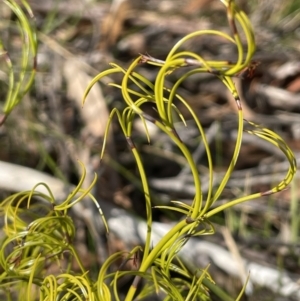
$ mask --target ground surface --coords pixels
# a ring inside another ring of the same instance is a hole
[[[76,166],[78,158],[90,169],[101,173],[96,193],[98,197],[145,218],[145,208],[140,191],[134,183],[136,167],[116,122],[112,127],[114,140],[110,142],[105,171],[99,167],[99,153],[101,149],[108,113],[113,107],[122,108],[121,96],[117,89],[102,85],[95,90],[84,108],[81,103],[84,90],[94,75],[108,67],[108,63],[115,62],[126,68],[139,53],[147,53],[158,59],[164,59],[172,45],[182,36],[194,30],[210,28],[228,31],[225,11],[221,2],[200,0],[172,1],[114,1],[113,5],[108,1],[67,0],[61,1],[41,1],[29,0],[34,12],[39,33],[38,71],[34,88],[1,128],[0,159],[46,172],[75,184],[80,176]],[[236,78],[236,84],[241,96],[246,119],[270,128],[282,136],[295,153],[296,159],[300,159],[300,90],[299,1],[271,1],[261,1],[252,5],[245,1],[238,1],[250,16],[256,34],[257,50],[254,58],[259,64],[252,75]],[[221,226],[226,225],[235,241],[241,256],[251,261],[285,270],[295,282],[300,279],[299,251],[300,226],[299,219],[299,180],[296,176],[291,188],[275,195],[240,205],[215,219],[217,234],[208,240],[230,249]],[[236,129],[236,108],[231,96],[213,74],[188,78],[179,88],[179,93],[192,105],[208,133],[216,167],[216,174],[220,178],[231,157]],[[154,131],[149,146],[140,124],[136,122],[134,138],[142,156],[156,202],[167,203],[171,200],[183,200],[188,203],[193,200],[193,186],[190,176],[186,171],[178,152],[160,132]],[[219,202],[225,202],[243,193],[267,190],[284,175],[288,166],[282,154],[274,148],[249,135],[245,135],[236,169]],[[235,50],[221,40],[207,36],[187,44],[187,49],[208,57],[232,60],[235,56]],[[192,124],[189,124],[188,113],[182,110],[187,119],[188,128],[178,124],[178,130],[187,146],[197,155],[199,139]],[[235,296],[240,287],[239,280],[228,281],[226,274],[216,268],[215,275],[217,281]],[[283,299],[262,288],[257,288],[256,294],[247,300],[288,300],[288,295]],[[18,36],[11,30],[5,34],[12,54],[18,47]],[[178,216],[168,216],[162,211],[156,210],[153,215],[156,221],[168,223]],[[205,179],[206,161],[200,150],[199,159],[199,169]],[[155,78],[155,68],[140,67],[152,82]],[[126,246],[116,238],[114,248],[118,250]],[[181,74],[172,76],[165,85],[169,85]],[[153,107],[146,107],[148,113],[153,114]],[[87,256],[87,264],[92,264],[92,257]]]

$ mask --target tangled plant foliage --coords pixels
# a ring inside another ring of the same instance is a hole
[[[100,210],[97,200],[89,193],[97,180],[96,176],[88,189],[80,189],[85,178],[85,171],[83,167],[83,174],[77,187],[69,195],[64,202],[57,204],[49,187],[43,183],[39,183],[30,191],[26,191],[15,194],[2,201],[0,211],[4,218],[4,231],[7,237],[1,242],[0,255],[0,264],[3,270],[0,279],[0,287],[6,294],[7,300],[15,300],[15,295],[18,295],[18,300],[75,300],[93,300],[92,295],[93,286],[72,243],[74,239],[76,230],[73,221],[68,215],[68,209],[88,195]],[[73,275],[71,265],[73,258],[81,270],[81,275]],[[57,270],[63,270],[64,272],[55,276],[49,272],[55,265]],[[43,186],[48,190],[48,195],[36,191],[39,186]],[[65,264],[64,256],[68,258],[69,263]]]
[[[2,115],[0,118],[0,125],[4,122],[13,109],[30,89],[33,83],[36,71],[37,40],[36,33],[33,20],[34,16],[29,6],[25,0],[21,0],[24,10],[20,6],[17,2],[10,0],[3,0],[1,1],[9,7],[16,17],[16,21],[9,25],[8,27],[16,28],[22,40],[21,57],[19,61],[15,62],[11,57],[5,47],[4,42],[0,39],[0,59],[3,60],[6,66],[8,77],[8,87],[6,95],[6,99],[3,107],[2,108]],[[27,17],[26,13],[29,15],[30,19]]]
[[[117,117],[137,164],[145,197],[147,216],[147,232],[145,246],[137,246],[129,252],[122,251],[112,254],[101,267],[97,279],[93,278],[83,266],[73,243],[75,228],[72,220],[68,215],[68,209],[88,195],[95,202],[106,226],[105,220],[97,202],[90,192],[96,181],[96,177],[88,189],[81,188],[85,175],[85,169],[77,187],[64,202],[57,204],[48,186],[42,183],[37,184],[32,190],[15,194],[1,202],[0,213],[4,218],[4,231],[6,236],[1,243],[0,256],[1,273],[0,278],[0,287],[8,300],[98,300],[102,301],[121,300],[118,283],[122,277],[129,276],[135,277],[125,297],[124,301],[139,300],[158,293],[165,300],[187,301],[198,300],[210,300],[210,291],[214,292],[223,300],[234,300],[215,285],[208,271],[208,267],[191,272],[177,255],[190,238],[214,233],[214,228],[210,220],[212,216],[237,204],[282,190],[290,183],[296,171],[296,162],[292,152],[280,136],[269,130],[251,122],[244,121],[241,103],[232,78],[252,68],[254,64],[251,60],[256,47],[252,27],[246,15],[236,5],[234,1],[222,0],[226,8],[232,36],[216,30],[204,30],[194,32],[184,37],[172,48],[164,61],[158,60],[148,55],[140,55],[126,70],[115,64],[111,64],[112,68],[98,74],[86,89],[84,101],[93,85],[104,77],[118,72],[123,76],[121,84],[109,84],[121,90],[125,105],[123,111],[113,109],[110,115],[101,156],[103,156],[109,129],[113,116]],[[192,206],[175,200],[171,206],[157,206],[158,208],[180,212],[183,217],[156,245],[152,246],[152,209],[151,196],[146,175],[140,155],[131,137],[133,120],[137,117],[142,119],[149,140],[146,121],[151,122],[172,139],[186,160],[194,179],[195,195]],[[218,188],[213,185],[213,166],[211,154],[204,130],[196,114],[184,98],[177,94],[177,88],[187,78],[195,74],[205,72],[213,74],[220,79],[233,95],[238,109],[238,133],[231,161]],[[234,169],[240,150],[245,122],[248,122],[247,132],[268,141],[283,151],[290,164],[289,169],[284,179],[270,190],[237,198],[217,207],[213,206],[220,196]],[[175,100],[185,106],[198,129],[206,151],[210,180],[208,192],[204,198],[201,188],[201,176],[189,150],[177,134],[173,118],[176,113],[184,123],[184,118],[175,104]],[[185,42],[202,35],[211,35],[218,36],[235,45],[237,49],[237,62],[206,60],[197,53],[180,50]],[[154,84],[134,70],[141,64],[157,65],[158,73]],[[165,78],[176,69],[189,67],[184,75],[169,89],[164,86]],[[11,75],[10,87],[14,92],[17,87],[21,92],[7,102],[14,105],[27,90],[32,80],[31,76],[24,89]],[[14,1],[4,1],[25,24],[29,24],[20,9]],[[33,42],[31,49],[36,49],[33,28],[27,25],[23,34],[31,39],[24,38],[24,43]],[[143,111],[142,105],[149,102],[157,107],[158,118],[154,118]],[[120,260],[124,263],[130,260],[134,262],[136,269],[124,270],[124,264],[117,270],[112,269]],[[75,259],[81,272],[73,272],[71,263]],[[48,191],[48,195],[40,193],[36,188],[42,184]],[[27,66],[25,58],[21,68],[25,74]],[[241,34],[246,39],[246,46],[241,43]],[[9,113],[13,106],[9,105],[5,112]],[[139,259],[136,254],[142,251],[143,256]],[[29,7],[22,1],[24,7],[30,13]],[[236,299],[239,300],[247,284]],[[27,59],[33,54],[27,52]],[[138,291],[138,284],[143,284]]]

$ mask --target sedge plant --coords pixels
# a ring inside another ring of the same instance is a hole
[[[104,77],[117,73],[122,75],[121,83],[113,83],[109,85],[120,90],[124,101],[124,110],[113,109],[110,114],[101,155],[101,159],[105,152],[105,145],[113,117],[117,118],[136,163],[141,181],[146,205],[147,223],[146,239],[143,246],[136,246],[130,251],[122,251],[111,254],[100,268],[98,276],[94,279],[84,267],[73,244],[75,233],[74,223],[68,214],[70,208],[88,195],[97,206],[105,224],[107,225],[100,208],[90,192],[97,179],[86,189],[80,188],[84,178],[84,167],[82,178],[76,189],[59,205],[48,187],[48,194],[42,194],[37,191],[36,187],[47,184],[39,184],[30,191],[17,193],[1,202],[0,213],[4,218],[4,227],[5,237],[1,244],[0,253],[0,265],[2,269],[0,277],[0,287],[5,294],[8,300],[97,300],[101,301],[120,300],[128,301],[141,300],[149,296],[160,295],[161,300],[168,301],[174,300],[179,301],[211,300],[211,291],[223,300],[239,300],[245,288],[246,283],[238,297],[231,298],[215,284],[209,273],[208,267],[199,267],[194,271],[190,271],[180,257],[180,251],[190,238],[215,233],[211,218],[222,211],[241,203],[278,192],[287,187],[292,180],[296,170],[296,161],[291,150],[279,135],[268,129],[244,120],[242,105],[232,78],[253,67],[252,57],[255,51],[255,40],[252,26],[248,18],[232,0],[221,0],[226,9],[231,35],[215,30],[202,30],[191,33],[179,40],[163,61],[147,55],[140,55],[125,69],[116,64],[111,64],[111,68],[100,73],[91,81],[83,97],[83,103],[92,87]],[[195,195],[191,206],[179,201],[173,201],[171,205],[155,206],[160,209],[175,211],[183,217],[154,246],[152,240],[152,214],[153,206],[146,173],[141,156],[132,138],[134,118],[140,118],[144,124],[146,136],[150,142],[150,136],[147,129],[147,122],[151,122],[161,131],[170,138],[181,153],[188,165],[194,181]],[[220,184],[214,186],[214,167],[211,153],[204,129],[198,116],[186,100],[177,93],[178,88],[183,81],[196,73],[210,73],[219,78],[231,93],[236,102],[237,112],[237,128],[238,132],[231,160]],[[234,169],[238,158],[244,131],[267,141],[280,149],[285,155],[289,163],[289,168],[284,179],[267,191],[255,193],[234,199],[218,206],[216,202],[220,197]],[[201,175],[190,151],[180,138],[173,121],[176,114],[185,124],[185,119],[176,105],[178,102],[187,109],[198,130],[206,152],[209,177],[209,188],[204,197],[202,190]],[[198,53],[183,50],[186,42],[203,35],[217,36],[236,46],[237,57],[235,63],[224,60],[207,60]],[[157,74],[154,84],[138,72],[138,68],[142,63],[157,66]],[[185,68],[186,72],[170,87],[165,87],[166,77],[180,68]],[[129,276],[135,279],[122,299],[118,286],[120,279]],[[120,260],[124,262],[134,259],[137,269],[113,269]],[[144,103],[152,103],[157,109],[157,117],[153,117],[143,111]],[[80,272],[73,272],[71,262],[67,259],[74,258],[78,264]],[[59,267],[57,273],[49,273],[49,266]],[[137,253],[142,253],[142,257],[138,258]]]

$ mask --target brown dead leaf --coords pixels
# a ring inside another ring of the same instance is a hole
[[[295,78],[292,82],[291,81],[287,87],[287,91],[295,93],[299,93],[300,91],[300,77]]]
[[[128,17],[131,7],[129,1],[123,0],[118,1],[114,1],[111,7],[110,13],[103,19],[101,27],[102,37],[100,45],[100,49],[106,49],[111,46],[114,45],[121,34],[123,30],[124,22]]]
[[[203,0],[190,0],[183,11],[184,14],[189,15],[196,15],[201,9],[206,8],[209,4],[212,8],[212,4],[214,8],[220,8],[219,1]]]
[[[103,138],[105,130],[109,115],[105,100],[102,93],[100,85],[96,84],[91,90],[89,94],[83,108],[82,103],[82,99],[86,88],[92,79],[84,70],[80,61],[75,59],[66,59],[63,70],[65,79],[67,83],[67,95],[70,99],[74,100],[77,107],[81,114],[83,120],[85,124],[85,131],[93,137],[96,138]]]

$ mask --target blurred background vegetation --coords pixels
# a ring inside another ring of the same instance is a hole
[[[117,62],[125,68],[139,53],[147,53],[156,58],[164,59],[172,46],[183,35],[198,29],[219,29],[228,33],[226,14],[222,2],[215,0],[145,0],[141,1],[127,0],[100,1],[86,0],[30,0],[38,32],[37,72],[34,86],[0,129],[0,161],[13,163],[50,174],[66,183],[77,184],[80,175],[77,160],[82,161],[90,172],[96,171],[100,176],[94,193],[99,200],[121,207],[141,218],[145,217],[145,207],[133,159],[117,124],[113,127],[104,164],[99,165],[99,153],[101,149],[103,136],[110,109],[122,106],[121,96],[118,90],[99,84],[93,90],[86,104],[82,109],[82,95],[91,78],[106,68],[110,62]],[[255,57],[258,65],[253,74],[242,74],[235,81],[242,98],[245,118],[273,129],[285,139],[299,161],[300,155],[300,0],[281,1],[277,0],[249,1],[241,0],[237,3],[250,17],[256,34],[257,50]],[[231,251],[230,240],[234,242],[242,258],[286,272],[295,282],[300,281],[300,238],[299,179],[297,176],[289,190],[240,205],[215,218],[217,234],[206,239]],[[225,88],[213,75],[201,74],[190,78],[181,85],[179,92],[196,110],[206,129],[217,167],[216,178],[222,177],[222,173],[230,158],[236,133],[235,104]],[[190,203],[193,199],[193,189],[192,180],[174,146],[159,132],[150,128],[151,144],[148,143],[140,123],[135,122],[135,141],[141,152],[156,204],[165,204],[175,199]],[[276,149],[249,135],[245,134],[237,169],[227,187],[220,203],[250,192],[266,190],[284,174],[288,164]],[[15,65],[19,63],[21,47],[21,37],[13,15],[3,1],[0,6],[1,39]],[[235,49],[220,38],[204,37],[195,39],[187,46],[187,50],[196,52],[207,58],[221,58],[228,61],[235,59]],[[77,240],[87,268],[95,269],[95,264],[101,264],[94,254],[93,235],[87,231],[85,223],[78,221],[77,227],[82,230]],[[184,140],[198,160],[200,172],[205,176],[205,159],[195,129],[191,125],[186,128],[179,126],[178,131],[182,131]],[[212,263],[211,271],[215,280],[235,296],[241,287],[241,280],[231,277]],[[261,286],[256,288],[254,293],[243,300],[297,300],[290,296],[280,297],[277,293]],[[179,217],[175,215],[166,215],[164,211],[154,210],[154,220],[168,224]],[[108,242],[110,251],[131,248],[118,236]],[[2,100],[7,92],[7,72],[1,60],[0,83]],[[148,66],[141,66],[141,72],[151,80],[155,79],[156,69]],[[13,191],[4,182],[0,186],[2,199]],[[14,183],[13,190],[22,190],[22,181]],[[168,79],[171,84],[180,74],[172,75]],[[150,116],[154,111],[152,107],[145,107]],[[225,235],[224,226],[231,231]],[[17,169],[6,172],[18,173]]]

